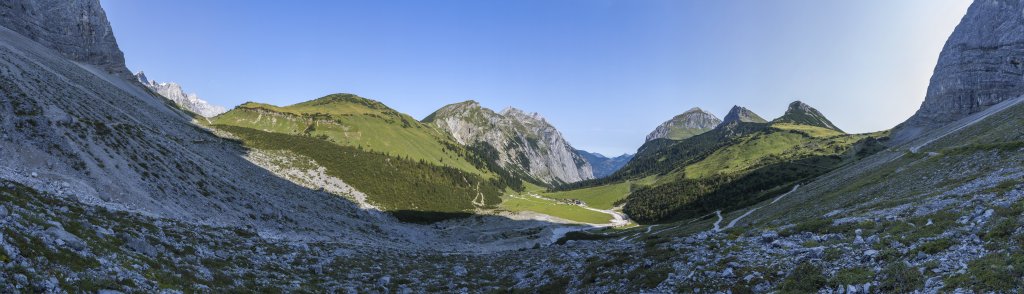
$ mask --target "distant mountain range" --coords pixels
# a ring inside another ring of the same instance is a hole
[[[632,154],[625,154],[610,158],[601,154],[588,152],[584,150],[575,150],[593,167],[594,177],[597,178],[603,178],[609,176],[620,169],[632,159],[634,155]]]
[[[210,104],[206,101],[199,98],[197,94],[193,93],[185,93],[180,85],[172,82],[160,83],[148,79],[144,72],[140,71],[134,75],[137,80],[144,85],[162,96],[172,101],[179,106],[187,110],[207,118],[216,116],[227,111],[225,107]]]

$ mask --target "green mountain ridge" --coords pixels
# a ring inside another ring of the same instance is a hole
[[[645,143],[634,158],[623,168],[608,178],[559,187],[559,191],[619,184],[625,181],[645,181],[646,185],[635,185],[627,195],[621,195],[625,213],[640,223],[658,222],[691,217],[719,210],[746,206],[782,192],[793,185],[822,174],[880,150],[886,133],[848,135],[841,132],[817,111],[800,102],[794,102],[784,116],[769,123],[747,109],[735,105],[725,121],[713,130],[679,141],[660,139]]]

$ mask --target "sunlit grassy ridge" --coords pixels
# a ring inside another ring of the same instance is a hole
[[[712,175],[723,174],[733,174],[743,172],[757,167],[785,161],[815,156],[826,156],[843,154],[856,142],[871,135],[845,135],[836,131],[819,127],[796,125],[785,125],[777,128],[791,131],[764,132],[738,139],[736,144],[719,149],[703,160],[684,168],[685,177],[693,179],[704,178]]]
[[[409,116],[396,111],[379,102],[349,94],[334,94],[310,101],[282,107],[258,103],[246,103],[213,119],[214,124],[229,125],[250,128],[269,132],[317,137],[340,145],[356,147],[400,157],[406,157],[440,166],[450,166],[461,170],[486,176],[487,173],[477,168],[461,155],[465,149],[442,131],[430,125],[421,123]]]

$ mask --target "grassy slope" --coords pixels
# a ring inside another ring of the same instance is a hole
[[[466,212],[478,208],[472,203],[482,201],[488,207],[497,206],[503,189],[492,181],[454,168],[437,166],[412,160],[407,160],[339,145],[322,140],[305,136],[274,133],[233,126],[216,126],[239,137],[247,147],[265,150],[287,150],[310,158],[327,169],[327,174],[340,178],[357,189],[367,194],[371,203],[408,221],[428,221],[445,218],[445,214]]]
[[[575,199],[584,201],[590,207],[607,210],[613,208],[615,202],[625,198],[629,194],[630,184],[627,182],[568,191],[545,193],[541,194],[546,197],[557,199]]]
[[[712,129],[700,129],[678,128],[672,128],[669,132],[666,138],[672,140],[682,140],[688,138],[707,132]]]
[[[741,139],[739,143],[717,150],[705,159],[685,168],[685,176],[692,179],[703,178],[717,174],[736,174],[771,163],[815,156],[841,155],[848,147],[870,135],[845,135],[833,130],[811,126],[786,124],[779,126],[772,126],[781,130],[791,130],[793,131],[761,133]]]
[[[326,136],[328,140],[343,146],[360,147],[367,150],[418,160],[423,160],[434,165],[449,166],[465,171],[483,175],[489,174],[476,168],[457,152],[452,150],[462,148],[443,132],[430,125],[421,123],[409,116],[393,110],[378,102],[352,95],[337,94],[328,96],[315,100],[284,107],[255,103],[247,103],[213,119],[215,124],[238,126],[285,134],[307,134],[314,137]]]

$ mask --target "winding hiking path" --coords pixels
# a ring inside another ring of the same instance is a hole
[[[721,210],[719,210],[715,212],[717,219],[713,225],[713,229],[712,230],[716,232],[721,231],[720,224],[723,219],[722,215],[721,214]]]
[[[718,216],[718,220],[713,225],[712,231],[717,232],[723,231],[734,227],[739,221],[748,216],[757,210],[768,206],[776,203],[783,198],[792,193],[796,191],[801,185],[797,184],[789,191],[777,197],[772,201],[766,205],[750,209],[743,214],[729,222],[724,228],[719,227],[722,220],[721,211],[716,211],[716,215]]]

